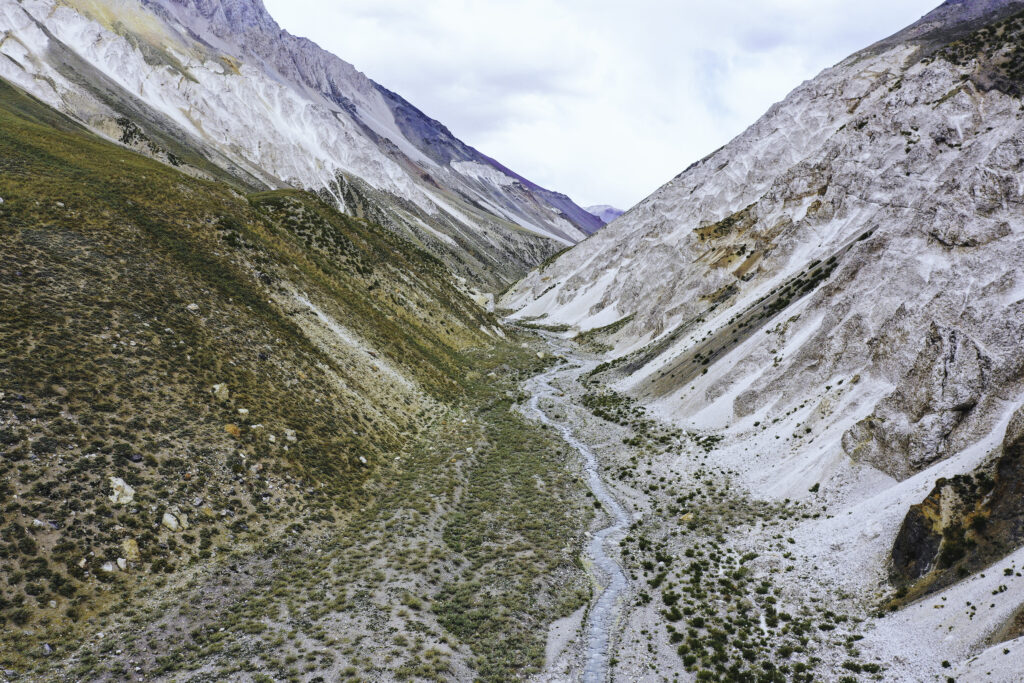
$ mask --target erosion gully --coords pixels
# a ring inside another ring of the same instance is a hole
[[[595,569],[596,578],[601,587],[596,600],[591,607],[587,624],[584,648],[584,667],[582,679],[585,683],[600,683],[608,678],[610,666],[610,635],[622,608],[622,597],[629,583],[625,573],[606,545],[609,538],[624,533],[632,519],[611,494],[602,479],[596,455],[590,447],[577,436],[569,423],[552,416],[552,411],[545,411],[541,402],[547,399],[557,405],[565,402],[564,394],[551,383],[557,378],[572,382],[597,363],[571,362],[552,369],[527,381],[524,387],[531,396],[528,414],[559,432],[566,443],[578,451],[583,458],[587,482],[596,499],[610,516],[611,523],[594,534],[589,545],[589,553]]]

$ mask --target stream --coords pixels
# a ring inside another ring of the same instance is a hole
[[[632,520],[616,499],[610,494],[601,477],[596,456],[588,445],[576,437],[570,425],[551,418],[539,405],[542,398],[557,400],[560,392],[549,383],[555,376],[575,371],[564,366],[555,368],[528,381],[526,386],[531,395],[529,406],[532,413],[539,421],[557,430],[565,441],[583,456],[588,484],[595,497],[612,519],[612,523],[594,534],[589,545],[589,553],[595,567],[598,580],[604,582],[597,600],[592,606],[587,623],[583,679],[584,683],[600,683],[607,678],[610,657],[609,644],[611,630],[621,609],[620,600],[629,583],[622,568],[606,549],[605,544],[608,537],[624,531]],[[577,369],[577,373],[585,372],[587,368]]]

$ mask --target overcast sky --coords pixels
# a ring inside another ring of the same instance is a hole
[[[906,26],[937,5],[941,0],[265,0],[267,8],[282,26],[294,34],[309,37],[449,127],[457,137],[537,183],[568,194],[582,205],[609,203],[628,209],[696,160],[729,141],[797,85],[851,53]]]

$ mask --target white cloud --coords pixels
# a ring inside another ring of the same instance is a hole
[[[346,0],[265,0],[268,10],[289,32],[309,37],[449,127],[458,137],[541,185],[569,194],[581,204],[613,203],[627,209],[694,161],[730,140],[797,85],[847,55],[908,25],[933,7],[939,0],[727,0],[716,2],[649,0]]]

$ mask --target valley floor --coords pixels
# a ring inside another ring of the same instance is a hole
[[[1013,555],[985,574],[887,615],[884,608],[892,589],[871,576],[844,575],[824,563],[837,517],[849,513],[841,505],[833,515],[828,504],[758,499],[748,493],[736,471],[721,463],[733,462],[744,445],[729,442],[724,435],[686,431],[651,418],[643,408],[587,378],[600,360],[553,337],[554,352],[566,359],[557,369],[525,383],[549,421],[595,453],[603,480],[630,517],[628,527],[619,533],[605,503],[594,502],[600,513],[591,531],[610,529],[605,548],[625,570],[629,582],[615,600],[608,653],[593,651],[593,614],[585,610],[554,624],[549,631],[547,666],[537,682],[597,680],[586,673],[606,660],[611,665],[607,679],[618,681],[869,681],[1019,681],[1021,641],[1004,643],[975,658],[979,626],[969,612],[1003,584],[1021,581],[1014,575],[1022,560]],[[940,623],[934,615],[955,601],[968,606],[959,619],[951,614]],[[588,560],[598,592],[614,577],[594,567],[593,555]],[[993,614],[1010,602],[992,602]]]
[[[195,564],[166,582],[141,583],[128,600],[89,620],[85,634],[24,633],[4,639],[29,653],[44,636],[50,652],[31,656],[21,673],[3,672],[10,680],[323,681],[353,680],[616,681],[939,681],[1016,681],[1019,644],[1005,643],[957,669],[970,654],[951,630],[946,640],[935,638],[921,614],[946,601],[946,592],[884,617],[881,587],[868,592],[818,566],[823,548],[810,545],[832,517],[826,506],[754,498],[725,463],[741,446],[717,434],[688,431],[652,418],[645,409],[588,377],[601,359],[551,335],[480,358],[479,392],[433,416],[426,435],[395,456],[393,466],[362,488],[360,504],[349,517],[326,524],[300,519],[256,546],[218,546],[211,560]],[[969,602],[1006,582],[1001,565],[987,580],[952,587],[957,600]]]
[[[552,359],[539,360],[535,350],[509,346],[480,354],[478,388],[461,403],[437,410],[423,437],[410,442],[388,467],[356,493],[358,505],[346,517],[326,522],[300,515],[256,544],[215,544],[211,559],[194,562],[164,580],[141,572],[124,574],[107,609],[69,630],[57,626],[7,630],[4,634],[0,680],[176,681],[467,680],[502,681],[543,669],[546,623],[577,612],[590,598],[590,588],[580,562],[584,531],[593,514],[584,494],[579,460],[562,442],[512,409],[527,397],[515,391],[520,377],[540,373]]]

